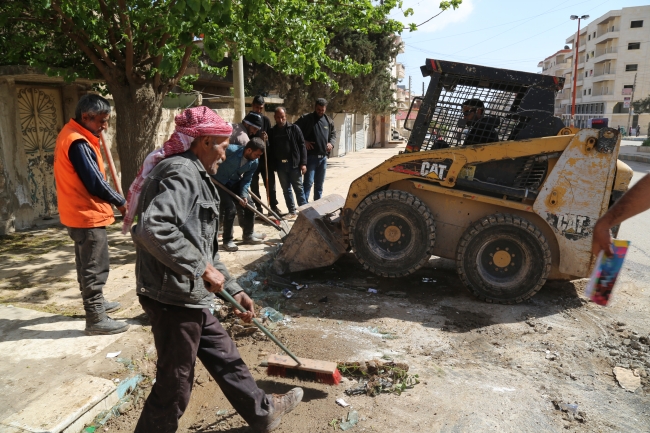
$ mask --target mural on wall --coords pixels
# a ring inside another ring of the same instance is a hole
[[[44,218],[49,218],[53,215],[58,213],[53,168],[54,151],[57,136],[63,125],[61,95],[59,89],[53,88],[43,88],[28,86],[17,86],[17,98],[21,130],[22,144],[28,161],[28,175],[30,190],[30,197],[35,215]]]

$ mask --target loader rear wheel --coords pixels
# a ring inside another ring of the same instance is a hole
[[[459,243],[457,251],[457,270],[462,281],[477,297],[490,303],[512,304],[521,302],[533,296],[544,284],[551,268],[551,254],[549,246],[543,234],[534,224],[520,217],[507,214],[495,214],[482,219],[466,230]]]
[[[350,243],[358,260],[365,268],[380,276],[395,278],[411,274],[421,267],[429,260],[435,241],[435,224],[430,209],[418,198],[407,192],[395,190],[387,190],[374,193],[365,199],[356,209],[351,219],[350,228]]]

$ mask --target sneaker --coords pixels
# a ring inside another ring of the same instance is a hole
[[[287,393],[282,395],[274,394],[272,398],[273,404],[272,408],[266,418],[266,426],[262,427],[259,433],[266,433],[271,431],[278,427],[279,424],[283,415],[291,411],[301,402],[304,393],[302,388],[296,387],[291,390]]]
[[[248,244],[259,244],[263,242],[266,237],[266,234],[258,233],[253,232],[251,235],[245,236],[243,238],[243,243]]]
[[[238,251],[238,247],[233,240],[231,240],[227,242],[224,242],[222,246],[223,250],[227,251],[232,252]]]
[[[126,331],[129,329],[129,325],[124,322],[114,320],[109,317],[104,315],[103,319],[94,323],[92,323],[87,320],[86,323],[85,333],[88,335],[108,335],[121,333]]]
[[[295,210],[294,211],[290,211],[286,216],[287,219],[294,219],[298,217],[299,212]]]
[[[122,307],[120,303],[115,301],[115,302],[104,301],[104,309],[106,313],[107,313],[113,312],[118,310]]]

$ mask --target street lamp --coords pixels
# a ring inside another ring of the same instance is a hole
[[[571,113],[570,124],[571,128],[575,126],[575,108],[576,92],[577,74],[578,56],[580,33],[580,21],[584,19],[585,20],[589,18],[589,15],[585,15],[579,16],[575,15],[571,15],[570,18],[572,20],[578,20],[578,28],[576,41],[575,45],[574,68],[573,84]]]

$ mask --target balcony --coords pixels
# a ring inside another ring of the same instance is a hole
[[[614,95],[613,89],[594,89],[592,96],[607,96]]]
[[[597,39],[601,37],[602,36],[606,35],[609,37],[605,39],[608,39],[618,37],[618,32],[620,31],[620,27],[611,25],[604,30],[598,32],[597,35]],[[616,35],[613,34],[616,33]]]
[[[594,58],[598,59],[600,60],[597,61],[607,60],[605,59],[599,59],[599,58],[608,54],[614,54],[618,52],[618,50],[616,46],[613,47],[599,48],[596,49]]]
[[[400,63],[396,63],[396,75],[398,80],[404,79],[405,77],[405,69],[404,65]]]

